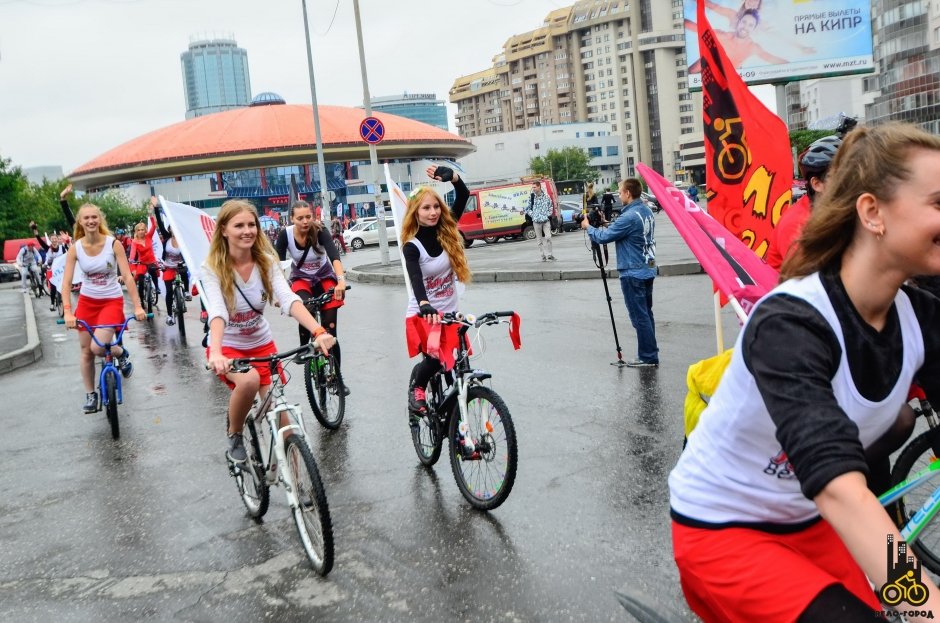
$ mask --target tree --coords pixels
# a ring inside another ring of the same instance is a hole
[[[528,166],[534,174],[548,176],[555,180],[571,180],[596,181],[597,173],[590,165],[590,157],[587,151],[578,147],[570,146],[560,150],[550,149],[545,156],[532,158]]]
[[[10,160],[0,157],[0,246],[4,240],[27,237],[31,235],[27,224],[31,219],[28,213],[28,197],[29,183],[19,167],[13,166]]]
[[[798,130],[790,132],[789,136],[791,146],[795,148],[798,155],[807,149],[811,143],[821,138],[835,134],[830,130]]]
[[[133,226],[139,222],[146,222],[148,210],[149,201],[134,205],[121,191],[108,191],[89,200],[99,207],[105,215],[109,229],[113,231],[119,228],[129,231],[133,230]]]

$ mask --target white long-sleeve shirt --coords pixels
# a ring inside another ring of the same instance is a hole
[[[253,349],[273,341],[269,324],[261,313],[268,302],[259,269],[256,264],[248,280],[244,282],[237,271],[233,271],[234,280],[236,287],[234,294],[235,311],[230,314],[226,306],[217,275],[204,263],[202,267],[201,280],[207,302],[207,310],[210,326],[213,318],[222,318],[225,324],[222,342],[223,346],[241,350]],[[273,293],[279,302],[282,312],[290,315],[291,304],[302,299],[292,292],[277,262],[273,260],[270,275]]]

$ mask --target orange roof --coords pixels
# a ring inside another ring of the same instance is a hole
[[[247,107],[189,119],[146,134],[118,146],[77,168],[70,176],[79,187],[194,173],[277,165],[289,162],[312,162],[309,156],[316,147],[312,106],[283,104]],[[387,113],[373,112],[385,125],[385,139],[377,146],[381,157],[389,158],[426,157],[460,157],[475,149],[466,139],[431,125]],[[368,146],[359,136],[360,123],[366,117],[364,109],[320,105],[319,111],[324,157],[327,161],[368,159]]]

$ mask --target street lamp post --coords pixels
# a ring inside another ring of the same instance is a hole
[[[308,22],[306,0],[301,0],[303,9],[304,27],[305,31],[310,87],[311,91],[318,169],[320,180],[321,220],[329,233],[331,224],[330,203],[327,185],[328,181],[326,175],[318,109],[311,45]]]
[[[370,143],[369,148],[374,188],[374,197],[376,209],[376,223],[380,252],[380,260],[382,265],[389,265],[389,253],[384,214],[384,207],[381,197],[381,187],[376,148],[374,144]],[[372,116],[371,105],[368,83],[360,16],[359,0],[353,1],[358,44],[363,91],[364,106],[367,118]]]

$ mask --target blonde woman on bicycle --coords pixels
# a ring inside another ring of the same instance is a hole
[[[208,256],[202,267],[203,294],[208,301],[209,345],[207,349],[208,366],[232,391],[228,406],[228,442],[227,455],[232,462],[243,462],[246,458],[242,435],[245,420],[256,395],[266,396],[271,384],[270,369],[267,364],[254,364],[249,373],[231,373],[231,359],[246,357],[263,357],[277,352],[269,325],[263,314],[266,304],[277,301],[282,311],[292,317],[312,334],[316,345],[325,353],[335,344],[335,338],[316,322],[297,295],[292,291],[280,269],[270,241],[262,233],[257,211],[252,203],[240,200],[229,200],[223,204],[217,218]]]

